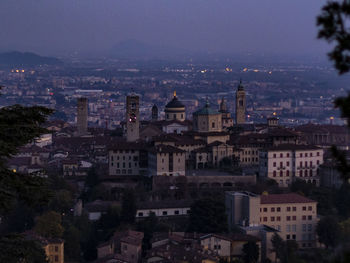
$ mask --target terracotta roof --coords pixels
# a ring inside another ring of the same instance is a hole
[[[261,199],[261,204],[278,204],[297,203],[311,203],[316,202],[316,201],[295,193],[290,193],[286,194],[273,194],[261,195],[260,201]]]
[[[306,145],[288,144],[281,144],[277,146],[275,146],[268,148],[269,151],[294,150],[317,150],[322,149],[318,147],[313,145]]]
[[[169,145],[160,144],[160,145],[155,146],[149,150],[151,151],[149,152],[156,153],[185,153],[185,151],[175,147]]]

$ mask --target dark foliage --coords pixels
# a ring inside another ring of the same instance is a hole
[[[317,24],[320,28],[319,30],[318,37],[326,40],[331,43],[335,42],[334,49],[328,54],[330,58],[334,63],[336,68],[340,74],[344,74],[350,70],[350,29],[348,28],[348,24],[350,20],[350,2],[346,0],[336,1],[332,0],[327,3],[322,9],[322,13],[317,17]]]
[[[211,199],[200,199],[191,206],[189,223],[188,232],[211,233],[223,233],[228,231],[227,221],[227,217],[225,211],[225,205],[223,201]]]

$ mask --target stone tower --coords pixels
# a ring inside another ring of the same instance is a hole
[[[158,119],[158,107],[155,105],[153,105],[152,109],[152,113],[151,120],[153,121],[157,121]]]
[[[80,136],[87,134],[88,114],[88,102],[87,98],[78,98],[77,103],[77,135]]]
[[[236,92],[236,124],[245,124],[246,106],[246,96],[244,88],[242,85],[241,79]]]
[[[128,142],[132,142],[138,140],[139,138],[139,130],[140,126],[139,121],[139,97],[136,93],[132,93],[128,95],[127,94],[126,103],[126,137]]]

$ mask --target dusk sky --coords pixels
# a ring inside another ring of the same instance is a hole
[[[306,54],[310,53],[324,55],[329,48],[322,40],[317,40],[316,17],[325,1],[313,0],[165,0],[9,0],[1,0],[0,5],[0,50],[9,50],[34,51],[42,54],[56,55],[74,51],[85,52],[103,52],[109,50],[118,42],[130,39],[134,39],[154,45],[169,46],[194,51],[206,51],[230,53],[240,52],[290,54]]]

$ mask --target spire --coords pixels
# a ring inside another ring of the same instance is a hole
[[[243,92],[244,88],[242,84],[242,80],[240,77],[239,85],[238,86],[238,90],[242,90]]]
[[[206,102],[205,107],[209,107],[210,106],[208,96],[206,96]]]

